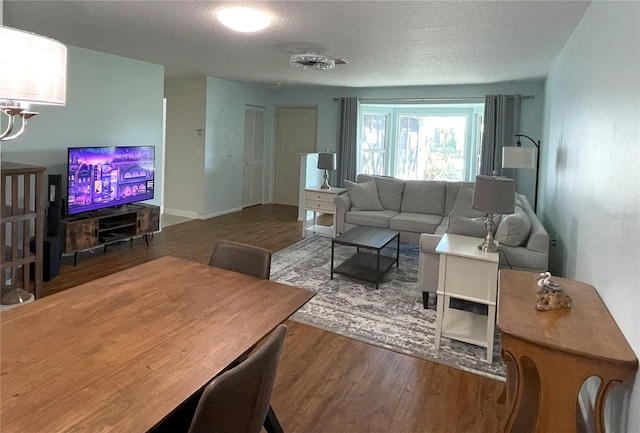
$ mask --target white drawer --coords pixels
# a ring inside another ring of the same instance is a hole
[[[306,191],[306,196],[305,196],[307,201],[318,201],[329,202],[333,204],[333,202],[337,194],[310,191]]]
[[[311,209],[321,211],[329,212],[333,212],[334,208],[333,202],[322,201],[306,199],[306,205],[307,209]]]

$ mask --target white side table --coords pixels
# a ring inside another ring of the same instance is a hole
[[[334,201],[337,196],[344,193],[347,189],[332,187],[326,190],[319,187],[313,187],[311,188],[305,188],[304,206],[302,230],[302,237],[305,238],[307,230],[335,237],[336,235],[335,229],[336,225],[336,210]],[[333,225],[330,227],[317,225],[317,217],[316,212],[319,212],[333,215]],[[307,226],[306,211],[313,211],[313,226]]]
[[[439,349],[441,335],[446,337],[487,348],[487,362],[492,364],[496,308],[498,268],[499,264],[499,253],[482,252],[477,246],[483,239],[450,234],[445,234],[436,248],[436,252],[440,253],[439,277],[437,294],[438,298],[436,324],[436,348]],[[450,298],[455,298],[488,305],[488,316],[460,310],[449,308]]]

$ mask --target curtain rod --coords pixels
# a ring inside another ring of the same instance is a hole
[[[484,102],[485,98],[483,97],[445,97],[441,98],[360,98],[359,101],[362,102],[391,102],[395,103],[410,102]],[[536,97],[533,95],[524,95],[521,99],[533,99]],[[333,101],[338,101],[342,98],[333,98]]]

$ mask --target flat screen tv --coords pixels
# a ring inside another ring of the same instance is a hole
[[[151,146],[134,146],[132,147],[77,147],[68,149],[68,169],[67,214],[71,215],[153,199],[154,195],[154,176],[155,148]]]

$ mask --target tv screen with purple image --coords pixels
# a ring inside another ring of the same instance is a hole
[[[154,195],[154,176],[155,148],[151,146],[133,146],[131,147],[81,147],[68,149],[68,178],[67,213],[70,215],[152,199]]]

